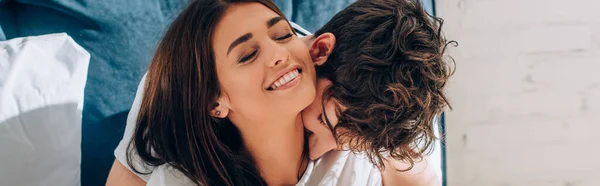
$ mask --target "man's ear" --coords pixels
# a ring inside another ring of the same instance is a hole
[[[316,65],[321,65],[325,63],[332,52],[334,48],[336,43],[336,39],[334,35],[331,33],[327,32],[320,35],[315,38],[311,46],[310,47],[309,52],[313,61]]]
[[[212,103],[211,108],[211,116],[215,117],[216,118],[220,118],[222,119],[227,117],[230,110],[229,100],[226,94],[222,93],[221,97],[220,95],[216,102]]]

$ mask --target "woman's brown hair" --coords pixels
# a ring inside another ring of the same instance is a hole
[[[380,168],[385,168],[384,162],[387,157],[408,162],[412,165],[428,153],[436,137],[434,133],[434,119],[449,105],[444,91],[444,87],[453,70],[444,57],[444,50],[449,43],[443,36],[441,31],[443,19],[428,14],[418,0],[358,0],[337,14],[323,27],[314,34],[317,36],[330,31],[336,36],[336,46],[325,64],[317,67],[317,75],[332,80],[332,84],[326,91],[323,99],[335,98],[346,110],[338,110],[339,123],[332,130],[340,143],[348,144],[353,151],[366,151],[370,160]]]
[[[260,3],[269,8],[281,16],[285,17],[275,4],[269,0],[195,0],[190,3],[171,24],[159,44],[149,67],[143,97],[135,131],[127,151],[128,165],[136,172],[142,174],[149,174],[135,164],[134,157],[136,152],[144,163],[142,166],[156,166],[167,164],[181,172],[191,180],[200,185],[266,185],[254,160],[244,146],[239,130],[233,125],[229,119],[216,119],[209,114],[215,106],[216,100],[220,94],[219,83],[216,72],[213,45],[213,35],[217,24],[229,6],[233,4],[253,2]]]

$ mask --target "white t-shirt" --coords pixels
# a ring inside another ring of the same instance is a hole
[[[353,153],[349,151],[330,151],[317,160],[310,162],[304,174],[296,185],[299,186],[378,186],[382,185],[382,180],[380,171],[372,164],[364,154],[360,153]],[[165,164],[157,167],[145,167],[134,151],[132,151],[134,155],[132,159],[137,170],[144,172],[153,172],[150,174],[140,174],[134,173],[146,182],[150,186],[178,186],[195,185],[191,181],[180,172]],[[136,119],[140,108],[146,76],[144,76],[140,83],[130,112],[127,119],[127,125],[122,139],[114,153],[117,160],[126,167],[131,170],[127,161],[126,152],[136,125]]]

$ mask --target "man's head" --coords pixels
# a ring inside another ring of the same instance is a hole
[[[435,116],[439,115],[448,104],[443,89],[451,73],[451,68],[443,58],[444,50],[448,43],[441,33],[442,19],[428,15],[418,1],[400,0],[358,0],[336,15],[322,28],[316,32],[310,50],[311,57],[317,65],[317,76],[331,80],[331,84],[323,92],[323,99],[319,101],[334,99],[337,104],[336,114],[332,115],[326,112],[325,122],[330,126],[338,142],[355,151],[366,151],[372,162],[382,168],[384,157],[382,151],[388,152],[391,158],[412,162],[423,157],[435,139],[433,124]],[[340,119],[337,125],[331,122],[334,116]],[[329,102],[324,101],[322,105]]]

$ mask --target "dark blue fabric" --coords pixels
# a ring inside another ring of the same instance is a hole
[[[6,40],[6,36],[5,36],[1,26],[0,27],[0,41],[2,41]]]
[[[91,54],[87,82],[85,89],[84,105],[82,125],[82,152],[81,177],[82,185],[104,185],[109,170],[114,159],[113,151],[122,137],[128,111],[135,95],[137,85],[146,69],[156,45],[166,26],[185,4],[187,0],[62,0],[17,0],[9,2],[5,0],[0,5],[0,25],[2,29],[2,33],[7,39],[61,32],[66,32],[80,45]]]
[[[9,4],[8,5],[8,1],[4,0],[0,0],[0,41],[8,40],[7,39],[4,29],[2,25],[5,24],[13,24],[14,22],[14,18],[12,15],[12,10],[8,8]]]

